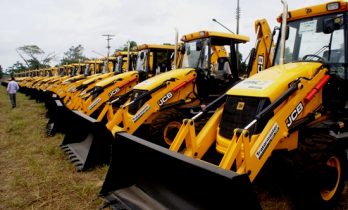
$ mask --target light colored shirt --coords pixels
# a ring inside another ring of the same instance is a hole
[[[7,92],[10,94],[14,94],[18,91],[19,87],[17,83],[18,82],[12,81],[11,80],[8,84],[7,88]]]

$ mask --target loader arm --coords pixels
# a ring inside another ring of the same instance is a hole
[[[116,113],[119,107],[122,105],[121,102],[128,99],[129,96],[131,95],[132,91],[130,91],[126,93],[125,94],[111,97],[105,104],[97,119],[97,121],[100,121],[106,116],[108,122],[110,123],[106,124],[110,127],[109,130],[111,130],[114,125],[118,123],[116,122],[112,122],[111,124],[111,121]],[[115,105],[116,104],[118,105]]]
[[[322,103],[321,88],[328,80],[327,69],[320,66],[316,69],[312,70],[310,74],[304,72],[308,69],[302,69],[303,74],[297,73],[293,75],[294,81],[289,83],[289,88],[285,90],[279,97],[273,99],[272,103],[257,114],[253,120],[244,128],[234,128],[233,136],[229,139],[221,135],[219,124],[222,120],[223,111],[226,105],[219,107],[200,132],[196,134],[193,119],[185,120],[182,125],[169,150],[177,152],[184,146],[185,150],[182,152],[187,156],[197,159],[202,159],[214,142],[216,142],[216,150],[224,155],[218,167],[228,170],[232,170],[240,174],[248,174],[252,182],[274,150],[281,149],[293,150],[297,147],[298,132],[291,132],[291,127],[303,119],[309,118],[314,120],[313,116],[320,116],[320,110]],[[273,115],[268,121],[260,133],[254,133],[250,130],[254,124],[267,118],[270,114]],[[239,93],[237,84],[236,89],[233,93]],[[312,121],[306,120],[306,124]]]
[[[175,104],[179,101],[183,101],[179,105],[187,104],[192,102],[191,98],[195,96],[191,95],[195,88],[194,82],[197,76],[195,69],[181,69],[179,70],[173,70],[170,72],[164,73],[153,79],[147,80],[143,84],[148,85],[149,83],[151,88],[142,91],[143,93],[133,99],[129,99],[128,102],[119,108],[111,120],[107,123],[107,127],[114,135],[120,131],[126,131],[131,134],[135,132],[142,124],[151,122],[151,120],[162,108],[171,104]],[[136,108],[136,112],[129,110],[140,105],[142,106]],[[140,88],[143,83],[139,83]],[[150,84],[157,81],[156,84]],[[135,90],[138,88],[135,85]],[[157,82],[162,81],[164,82]]]
[[[240,130],[236,129],[232,138],[219,165],[222,168],[227,169],[231,169],[233,163],[236,163],[236,173],[248,173],[251,181],[253,181],[267,160],[280,144],[288,144],[288,141],[292,142],[293,148],[290,147],[285,149],[291,150],[297,148],[298,131],[290,133],[289,128],[294,124],[295,120],[301,120],[314,113],[320,116],[320,112],[317,112],[322,105],[321,89],[312,99],[308,98],[309,94],[312,94],[313,90],[317,90],[317,85],[328,81],[327,69],[322,69],[311,78],[300,79],[296,87],[297,90],[285,98],[284,102],[275,107],[274,108],[274,115],[268,122],[265,127],[259,135],[254,135],[250,136],[250,131],[247,129]],[[274,103],[275,103],[282,98],[278,98]],[[291,118],[296,118],[294,119],[288,120]]]
[[[89,116],[93,113],[100,107],[109,99],[112,97],[116,97],[127,93],[128,92],[138,83],[139,79],[139,75],[135,72],[128,72],[126,73],[114,76],[114,78],[110,78],[110,83],[106,84],[105,86],[101,86],[101,84],[97,84],[96,87],[100,87],[101,90],[99,94],[95,95],[92,94],[85,102],[83,100],[83,107],[80,108],[80,112],[84,113]],[[99,116],[98,119],[103,119],[103,116]]]
[[[86,90],[93,89],[98,81],[100,81],[114,74],[112,73],[107,73],[105,74],[99,74],[94,76],[94,75],[82,80],[76,82],[71,85],[67,92],[67,94],[63,101],[66,107],[67,107],[71,110],[75,108],[76,102],[76,100],[81,93],[82,92]],[[84,87],[86,88],[79,88],[80,86]]]

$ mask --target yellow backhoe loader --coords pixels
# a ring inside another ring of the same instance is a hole
[[[111,98],[120,97],[126,98],[134,86],[140,81],[142,81],[157,74],[171,70],[172,60],[172,55],[175,50],[175,46],[171,45],[144,44],[138,46],[135,50],[138,54],[135,71],[130,71],[110,77],[97,83],[94,89],[81,96],[84,99],[80,100],[81,106],[77,109],[72,111],[73,115],[69,119],[71,123],[65,135],[61,148],[68,154],[70,159],[76,166],[78,170],[85,170],[94,166],[98,163],[108,163],[110,156],[109,152],[101,152],[96,159],[94,155],[90,155],[84,150],[88,150],[93,138],[88,134],[93,130],[105,125],[108,116],[105,112],[101,112],[106,102]],[[136,57],[130,55],[126,55],[131,60]],[[127,66],[132,66],[132,62],[127,62]],[[124,64],[118,63],[122,66]]]
[[[66,103],[69,103],[72,97],[85,89],[92,89],[97,82],[102,80],[113,75],[115,73],[111,71],[115,65],[114,62],[116,60],[111,58],[104,61],[102,60],[97,60],[87,61],[85,69],[81,68],[77,69],[75,66],[70,73],[71,77],[62,81],[61,84],[56,84],[57,88],[58,86],[56,97],[53,97],[54,102],[52,107],[48,108],[49,117],[50,119],[47,124],[46,129],[48,136],[53,136],[57,132],[64,132],[69,125],[70,111],[67,106],[63,105]]]
[[[125,131],[148,137],[153,141],[162,145],[167,146],[171,143],[173,136],[178,129],[184,116],[192,116],[192,112],[200,110],[200,106],[217,98],[218,95],[226,91],[230,87],[240,80],[238,71],[236,65],[236,58],[235,45],[239,43],[244,43],[249,40],[247,36],[237,35],[218,32],[206,31],[202,31],[186,35],[181,39],[184,43],[180,49],[182,59],[178,62],[181,68],[164,73],[144,81],[135,86],[123,105],[115,103],[119,98],[115,97],[105,106],[101,114],[105,116],[108,109],[113,113],[110,117],[106,129],[105,125],[94,126],[96,129],[85,129],[83,139],[76,137],[81,135],[82,131],[76,132],[76,135],[70,135],[79,141],[76,141],[67,135],[65,137],[62,148],[66,150],[81,171],[97,164],[105,163],[104,159],[101,158],[102,154],[108,161],[110,154],[110,145],[113,140],[113,136],[116,132]],[[263,55],[267,57],[270,52],[271,43],[266,39],[270,40],[271,34],[267,23],[263,20],[256,23],[256,27],[258,29],[258,40],[262,47],[258,47],[257,52],[258,56]],[[248,74],[255,74],[258,70],[263,69],[266,63],[260,63],[259,69],[255,68]],[[100,117],[96,120],[85,117],[92,123],[99,121]],[[116,107],[116,114],[112,111]],[[268,43],[268,48],[263,44]],[[209,88],[209,86],[214,86],[214,88]]]
[[[132,65],[128,65],[127,56],[128,58],[128,52],[116,52],[115,57],[111,57],[107,60],[112,60],[112,66],[109,66],[113,73],[101,78],[101,79],[97,80],[93,83],[83,82],[83,84],[74,89],[71,94],[72,94],[70,98],[64,101],[65,106],[70,110],[81,109],[85,108],[85,104],[84,101],[92,95],[96,96],[98,92],[104,92],[103,88],[99,88],[95,89],[97,83],[105,80],[104,84],[108,87],[112,87],[112,86],[119,77],[115,78],[116,75],[133,70]],[[87,107],[91,106],[87,102]],[[127,78],[122,78],[125,79]]]
[[[252,184],[269,159],[282,152],[282,157],[290,160],[294,165],[296,181],[301,184],[297,185],[297,194],[302,196],[298,209],[331,209],[337,202],[346,182],[348,165],[347,156],[348,140],[347,79],[347,60],[348,56],[346,35],[348,31],[347,16],[348,6],[347,1],[338,1],[287,11],[287,2],[283,0],[284,12],[278,19],[281,24],[281,37],[276,45],[274,66],[252,76],[237,84],[195,116],[184,121],[169,149],[164,148],[124,132],[117,133],[117,141],[113,142],[112,153],[112,161],[101,192],[102,197],[111,205],[127,209],[260,209],[260,205],[256,198]],[[196,132],[194,124],[209,110],[216,110],[200,132]]]

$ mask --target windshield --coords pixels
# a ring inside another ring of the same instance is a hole
[[[344,74],[343,64],[347,62],[345,61],[344,36],[344,26],[343,21],[344,19],[342,14],[332,14],[318,17],[308,18],[288,23],[289,29],[289,35],[286,41],[285,48],[285,54],[284,63],[300,61],[319,61],[327,63],[331,67],[331,71],[335,71],[339,74]],[[278,46],[275,63],[275,64],[279,64],[280,51]],[[330,31],[329,23],[335,29]]]
[[[64,76],[65,74],[65,72],[63,68],[59,68],[58,73],[59,76]]]
[[[87,64],[86,65],[84,73],[85,76],[88,76],[90,72],[89,71],[89,66],[91,65]]]
[[[74,65],[72,68],[72,76],[76,76],[77,74],[77,69]]]
[[[123,56],[121,55],[122,56],[117,56],[116,61],[115,72],[122,72],[123,60]]]
[[[149,53],[148,50],[141,50],[138,54],[137,60],[136,63],[136,70],[139,71],[146,71],[147,60],[148,54]]]
[[[103,61],[102,68],[102,73],[107,73],[108,71],[108,61]]]
[[[181,68],[198,68],[207,69],[209,65],[209,54],[209,50],[208,39],[198,39],[200,40],[189,41],[191,42],[186,42],[184,45],[185,52],[184,52],[181,64]]]

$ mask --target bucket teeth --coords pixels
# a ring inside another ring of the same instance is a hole
[[[67,153],[71,150],[69,148],[65,148],[61,150],[63,150],[63,152]]]
[[[69,147],[66,145],[61,145],[62,146],[60,146],[62,150],[63,148],[63,150]]]
[[[83,165],[84,164],[80,162],[76,162],[75,165],[80,168],[82,169]]]
[[[71,150],[67,150],[69,151],[66,151],[66,153],[69,157],[70,156],[74,154]]]
[[[69,158],[71,162],[76,162],[80,160],[74,155],[70,155],[72,156],[69,156]]]

